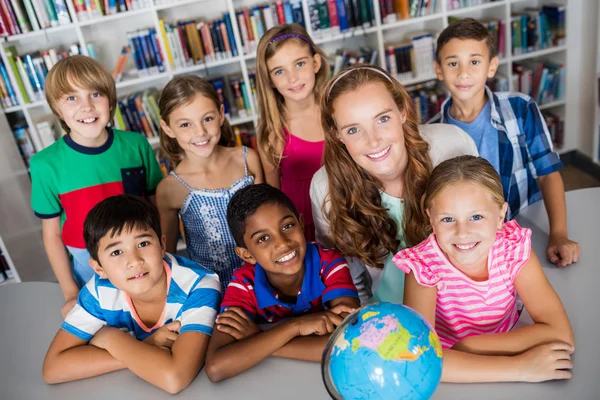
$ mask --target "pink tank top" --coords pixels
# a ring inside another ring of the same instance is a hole
[[[298,211],[303,217],[305,228],[305,238],[310,241],[315,241],[315,229],[313,221],[310,197],[310,184],[313,176],[322,164],[324,141],[314,142],[307,141],[291,134],[284,127],[284,133],[286,136],[286,143],[280,164],[281,184],[281,190],[291,199]]]

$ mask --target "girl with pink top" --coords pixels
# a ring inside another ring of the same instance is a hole
[[[572,365],[570,357],[574,349],[574,338],[570,323],[560,299],[544,275],[540,262],[531,248],[531,230],[520,227],[516,221],[504,222],[507,208],[499,175],[486,159],[470,156],[462,156],[442,162],[433,171],[421,203],[429,218],[433,233],[417,246],[400,251],[394,258],[396,265],[407,274],[404,291],[404,304],[419,312],[433,325],[441,340],[444,350],[444,368],[442,380],[453,382],[506,381],[539,381],[570,378]],[[519,317],[516,301],[517,293],[535,324],[512,330]]]
[[[329,67],[324,52],[315,44],[301,25],[295,24],[288,24],[274,27],[267,31],[260,40],[257,51],[257,89],[259,114],[258,135],[258,145],[267,183],[282,190],[292,201],[303,218],[305,235],[308,241],[315,241],[315,233],[309,192],[311,180],[314,174],[321,166],[324,144],[324,136],[321,124],[321,113],[317,96],[324,88],[329,76]]]

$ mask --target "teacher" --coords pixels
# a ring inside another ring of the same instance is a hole
[[[325,138],[324,165],[314,176],[311,183],[310,193],[317,240],[326,246],[335,247],[345,255],[362,303],[373,301],[388,301],[403,303],[404,273],[393,264],[392,256],[401,249],[415,245],[426,238],[429,232],[429,219],[419,204],[433,167],[444,160],[465,154],[478,155],[475,144],[467,134],[457,127],[445,124],[419,125],[411,97],[400,83],[384,70],[374,65],[356,64],[336,74],[326,87],[321,97],[322,124]]]

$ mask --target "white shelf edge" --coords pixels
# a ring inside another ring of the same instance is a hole
[[[475,11],[483,10],[491,8],[500,7],[505,7],[507,3],[503,0],[502,1],[498,1],[486,3],[478,5],[459,8],[455,9],[451,9],[447,10],[446,14],[448,17],[460,15]]]
[[[177,75],[186,74],[198,71],[200,71],[221,66],[232,64],[240,62],[240,56],[234,57],[209,63],[200,64],[189,67],[174,69],[172,72],[173,75]]]
[[[144,83],[159,80],[166,78],[171,78],[172,74],[165,72],[161,73],[155,74],[148,76],[125,80],[120,82],[116,83],[116,88],[117,90]]]
[[[154,9],[157,11],[167,10],[168,9],[175,8],[197,3],[206,2],[210,0],[183,0],[181,1],[173,1],[168,4],[158,5],[154,5]]]
[[[7,42],[14,42],[22,40],[26,40],[38,37],[39,36],[76,28],[77,24],[78,23],[72,22],[71,23],[54,27],[47,28],[22,34],[7,36],[3,39]]]
[[[381,30],[385,32],[385,31],[414,24],[421,22],[425,22],[429,21],[443,18],[445,16],[442,12],[437,12],[430,15],[419,17],[411,18],[390,23],[381,25]]]
[[[376,25],[375,27],[363,28],[353,28],[348,31],[337,33],[333,35],[326,37],[322,37],[322,35],[327,35],[327,33],[323,33],[316,37],[314,39],[315,44],[319,45],[336,41],[349,39],[355,37],[359,36],[363,36],[374,33],[378,32],[378,28]]]
[[[403,80],[396,78],[403,86],[407,86],[414,85],[420,83],[426,82],[432,80],[437,80],[437,76],[434,74],[430,75],[428,75],[418,76],[407,80]]]
[[[142,9],[129,11],[121,12],[115,14],[107,15],[89,20],[86,20],[78,22],[78,26],[82,27],[100,24],[118,20],[129,17],[148,13],[153,11],[153,7],[147,7]]]
[[[545,110],[551,108],[565,105],[565,101],[563,100],[557,100],[559,101],[555,101],[548,103],[539,105],[538,108],[541,110]]]
[[[562,46],[557,46],[545,49],[535,51],[519,55],[515,55],[511,56],[511,60],[514,62],[543,56],[558,53],[566,50],[566,45],[560,45]]]

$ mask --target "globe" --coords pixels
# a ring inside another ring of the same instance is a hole
[[[442,370],[442,349],[438,336],[425,319],[411,308],[398,304],[382,302],[364,306],[347,317],[331,336],[324,351],[321,366],[323,379],[327,390],[332,398],[348,400],[357,399],[382,400],[405,399],[427,399],[432,396],[440,381]]]

